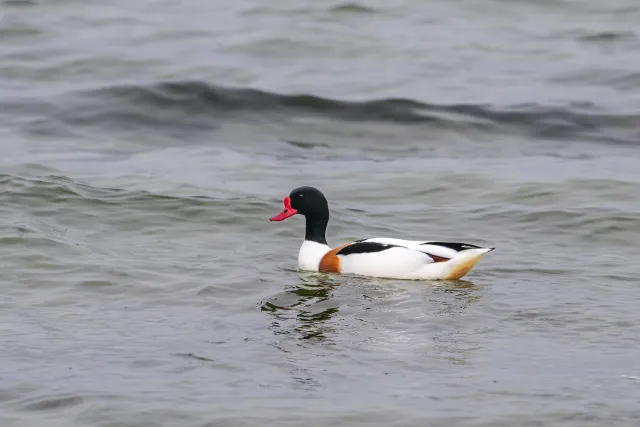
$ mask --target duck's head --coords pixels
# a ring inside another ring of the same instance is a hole
[[[308,186],[304,186],[294,189],[288,196],[284,198],[284,209],[277,215],[269,219],[272,221],[282,221],[294,215],[299,214],[304,216],[308,219],[320,220],[321,221],[325,220],[328,221],[329,215],[328,203],[326,198],[318,189]]]

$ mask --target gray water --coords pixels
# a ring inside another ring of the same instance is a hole
[[[274,2],[3,0],[0,11],[0,426],[15,426],[509,426],[637,426],[640,422],[640,145],[640,6],[633,0],[451,1]],[[300,185],[315,185],[329,197],[332,216],[328,236],[331,245],[375,236],[456,241],[496,246],[463,281],[431,283],[298,273],[296,260],[304,226],[301,218],[270,224],[291,189]]]

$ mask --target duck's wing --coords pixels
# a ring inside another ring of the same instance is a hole
[[[433,262],[445,261],[454,257],[464,250],[482,248],[472,244],[456,242],[426,241],[418,241],[389,238],[371,238],[355,241],[348,245],[344,246],[341,250],[354,253],[373,252],[377,252],[394,247],[401,247],[421,252],[426,254],[432,258]]]
[[[449,258],[449,259],[453,258],[464,251],[472,249],[480,249],[482,247],[471,244],[456,242],[425,241],[420,243],[418,246],[419,250],[436,255]]]
[[[415,259],[415,255],[419,254],[422,263],[438,262],[447,261],[458,253],[445,247],[440,247],[422,246],[421,244],[426,242],[387,238],[373,238],[355,241],[341,247],[334,253],[338,256],[347,257],[345,256],[365,255],[385,252],[390,255],[392,253],[397,256],[408,257]],[[411,254],[413,252],[418,254]]]

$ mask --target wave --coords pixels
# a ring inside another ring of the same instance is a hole
[[[577,138],[603,142],[637,143],[640,126],[640,114],[607,114],[591,104],[574,104],[564,107],[556,107],[533,104],[525,104],[503,107],[475,104],[436,105],[405,98],[393,98],[358,101],[339,100],[307,94],[281,94],[250,88],[237,88],[217,86],[200,81],[174,81],[145,84],[120,85],[63,94],[49,103],[39,102],[4,101],[0,103],[6,114],[46,115],[64,124],[74,126],[102,126],[110,129],[127,130],[143,127],[163,130],[170,133],[174,129],[180,137],[184,132],[211,131],[228,119],[251,120],[254,114],[280,121],[302,115],[306,117],[310,115],[350,122],[379,123],[394,123],[404,125],[425,125],[458,131],[466,129],[502,132],[508,131],[523,132],[534,137],[547,138]],[[38,130],[42,125],[41,120],[37,120]]]
[[[63,204],[78,200],[97,205],[120,205],[129,203],[149,206],[154,203],[169,203],[178,206],[206,206],[215,202],[241,200],[243,198],[232,198],[220,199],[212,197],[194,195],[184,196],[160,194],[142,190],[132,190],[117,188],[101,188],[77,181],[69,177],[57,175],[50,175],[35,177],[24,177],[7,174],[0,174],[0,187],[2,194],[0,201],[5,205],[13,203],[17,205],[39,207],[52,206],[59,203]],[[247,203],[255,202],[248,199]]]
[[[581,36],[577,39],[584,42],[612,42],[620,40],[632,40],[637,37],[635,33],[631,31],[603,31],[599,32],[595,32]]]
[[[153,210],[161,206],[165,209],[172,210],[202,212],[214,207],[226,209],[233,208],[234,212],[245,214],[268,210],[273,207],[271,202],[259,197],[248,195],[231,195],[218,194],[211,196],[184,194],[167,194],[135,189],[100,187],[81,182],[66,176],[49,174],[36,177],[26,177],[9,174],[0,174],[0,202],[4,207],[11,204],[25,208],[32,207],[36,209],[52,207],[57,204],[64,204],[80,202],[95,206],[114,207],[129,205],[141,207],[145,209]]]
[[[333,6],[328,10],[331,12],[338,13],[342,13],[349,14],[347,13],[360,14],[367,14],[376,13],[377,11],[375,8],[357,3],[347,2]]]

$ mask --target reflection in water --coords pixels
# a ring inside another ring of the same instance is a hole
[[[477,287],[473,282],[467,281],[458,281],[454,282],[446,282],[446,285],[436,288],[436,295],[439,294],[442,296],[433,302],[437,305],[434,306],[436,316],[458,314],[462,313],[466,308],[480,299],[480,297],[477,293]]]
[[[474,352],[482,345],[482,338],[477,333],[477,323],[469,320],[475,313],[468,309],[480,300],[483,288],[468,281],[445,282],[403,281],[344,276],[337,276],[314,273],[297,273],[299,278],[296,284],[287,286],[283,291],[261,302],[261,309],[271,320],[269,328],[277,337],[270,345],[281,352],[295,386],[305,390],[314,390],[326,384],[325,374],[327,366],[318,371],[318,362],[313,360],[335,357],[336,352],[349,352],[362,348],[375,359],[388,359],[390,366],[400,360],[402,366],[423,366],[426,358],[436,363],[467,365]]]
[[[481,346],[474,329],[474,333],[470,333],[466,327],[462,329],[456,326],[455,320],[450,327],[430,336],[433,342],[432,351],[433,356],[457,365],[466,365],[473,352]],[[458,316],[462,314],[473,304],[480,300],[479,289],[472,281],[458,281],[456,282],[448,282],[444,286],[437,288],[437,292],[434,292],[434,298],[430,301],[433,308],[433,318],[448,316]],[[449,322],[447,319],[442,321]]]
[[[335,329],[328,323],[340,311],[340,304],[346,304],[352,308],[355,301],[360,300],[356,305],[379,305],[379,310],[386,311],[385,305],[401,304],[402,308],[394,308],[400,319],[404,316],[423,318],[433,318],[443,316],[458,315],[480,299],[476,285],[469,281],[442,282],[394,281],[368,278],[364,283],[360,278],[351,278],[304,272],[300,274],[300,282],[275,295],[262,303],[261,310],[272,314],[276,321],[272,325],[275,334],[291,333],[291,329],[285,326],[294,322],[293,330],[301,335],[302,339],[326,340]],[[337,287],[349,283],[353,285],[336,297],[335,292]],[[372,317],[364,314],[370,308],[364,308],[357,320],[363,322],[370,322],[362,317]]]
[[[409,360],[423,360],[427,358],[454,364],[467,364],[472,354],[482,344],[476,332],[477,325],[485,321],[479,319],[477,323],[469,320],[475,315],[475,310],[469,309],[481,300],[484,287],[478,286],[469,281],[439,281],[435,282],[415,281],[375,280],[353,284],[362,287],[366,294],[367,306],[357,312],[357,319],[365,323],[357,326],[360,336],[365,338],[367,349],[377,348],[382,352],[392,354],[394,359]]]
[[[271,312],[278,321],[272,326],[279,328],[281,323],[292,319],[296,319],[295,331],[301,334],[301,338],[308,339],[324,340],[333,329],[325,323],[339,311],[338,302],[331,300],[334,288],[340,284],[331,276],[315,273],[301,273],[301,282],[288,288],[285,292],[278,294],[262,304],[262,311]]]

